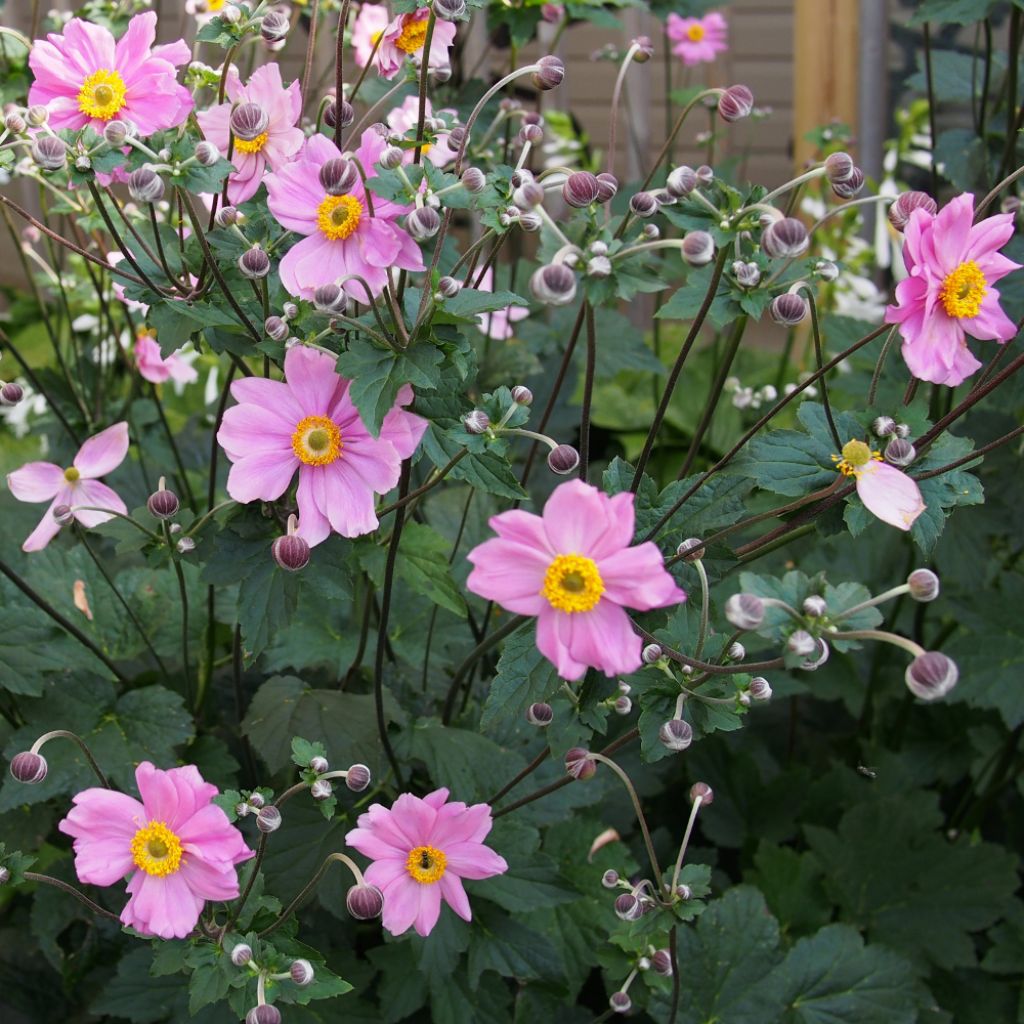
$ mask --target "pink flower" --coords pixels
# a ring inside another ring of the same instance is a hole
[[[387,116],[387,123],[394,131],[404,135],[408,134],[410,140],[415,141],[418,124],[419,104],[418,96],[408,96],[400,106],[394,108]],[[424,156],[435,166],[442,167],[455,159],[459,148],[451,144],[448,132],[437,133],[434,143],[425,145],[422,151]],[[431,101],[427,98],[425,106],[425,118],[433,117]],[[407,153],[407,162],[411,162],[415,152],[411,148]],[[440,112],[456,115],[455,109],[445,109]]]
[[[507,340],[513,337],[515,332],[513,324],[529,316],[529,310],[519,306],[510,306],[503,309],[478,315],[478,323],[482,332],[487,336],[496,340]],[[486,292],[493,292],[493,270],[488,267],[477,286],[478,290]]]
[[[625,608],[645,610],[677,604],[687,599],[665,568],[661,552],[651,541],[630,548],[634,530],[634,494],[624,492],[611,497],[578,480],[559,485],[546,503],[541,517],[517,509],[497,515],[488,521],[499,537],[484,542],[466,556],[475,566],[466,583],[469,590],[517,614],[537,616],[537,645],[542,654],[555,664],[563,679],[580,679],[591,666],[611,676],[633,672],[641,666],[641,640],[633,630]]]
[[[412,12],[400,15],[388,25],[380,42],[375,59],[379,75],[391,80],[402,68],[407,57],[412,58],[419,64],[422,59],[422,51],[425,45],[429,10],[426,6]],[[428,62],[429,68],[444,68],[450,65],[449,51],[454,42],[457,29],[456,23],[437,19],[434,26]]]
[[[883,462],[879,451],[872,451],[864,441],[852,440],[843,446],[842,454],[832,456],[838,470],[847,476],[855,476],[857,493],[866,508],[878,519],[907,532],[926,507],[917,483],[909,476],[891,464]]]
[[[32,462],[7,475],[8,488],[16,499],[25,502],[51,502],[36,528],[22,545],[22,550],[29,552],[42,550],[61,528],[52,511],[59,506],[86,506],[102,508],[123,514],[128,513],[125,504],[111,488],[100,482],[98,478],[114,471],[126,457],[129,442],[127,422],[120,422],[85,441],[70,467],[65,469],[47,462]],[[114,516],[100,512],[80,509],[73,512],[73,518],[86,527],[93,527],[110,520]]]
[[[176,81],[177,67],[188,62],[192,56],[184,40],[154,47],[157,19],[155,11],[133,16],[124,35],[116,43],[109,29],[77,18],[67,22],[62,35],[50,33],[45,40],[35,40],[28,59],[34,78],[28,97],[29,104],[44,104],[49,108],[51,128],[79,130],[89,125],[99,131],[112,119],[132,121],[142,136],[180,125],[194,106],[190,92]]]
[[[702,18],[683,17],[673,12],[667,16],[667,36],[673,43],[672,52],[683,60],[686,66],[713,62],[719,53],[727,51],[727,24],[724,17],[718,12],[710,12]]]
[[[363,277],[375,296],[381,292],[388,280],[388,267],[417,271],[425,269],[419,248],[413,239],[393,222],[409,208],[374,195],[371,209],[361,179],[347,195],[328,195],[319,179],[319,169],[327,160],[341,156],[337,147],[321,134],[310,138],[298,157],[267,176],[268,205],[274,217],[288,230],[307,236],[292,247],[280,262],[279,271],[283,286],[294,296],[311,299],[318,286],[338,281],[349,274]],[[355,155],[369,178],[375,176],[374,166],[387,142],[373,130],[365,131]],[[366,291],[355,281],[344,281],[343,287],[353,298],[366,302]]]
[[[233,463],[227,482],[227,491],[235,501],[275,500],[285,493],[298,469],[299,534],[312,546],[324,541],[332,530],[349,538],[372,532],[378,526],[373,495],[386,493],[398,483],[401,460],[412,456],[428,424],[424,419],[401,408],[411,402],[414,394],[408,384],[400,389],[396,403],[384,419],[378,438],[371,437],[349,395],[349,381],[336,373],[334,356],[298,345],[287,352],[284,365],[286,383],[254,377],[234,381],[231,394],[240,404],[226,411],[217,439]]]
[[[122,923],[145,935],[167,939],[187,937],[196,926],[205,902],[232,900],[240,894],[235,866],[253,856],[240,831],[231,825],[224,811],[211,802],[218,788],[204,781],[194,765],[163,771],[146,761],[136,768],[136,781],[142,800],[109,789],[91,788],[75,795],[73,808],[59,824],[59,830],[74,838],[75,868],[80,882],[107,887],[130,875],[126,890],[131,897],[119,916]]]
[[[361,67],[365,67],[370,61],[378,38],[382,36],[389,23],[388,11],[383,4],[363,3],[359,7],[359,12],[353,24],[351,40],[356,62]]]
[[[933,383],[957,386],[982,366],[967,347],[966,336],[1005,343],[1016,335],[1017,328],[1001,309],[999,292],[991,286],[1021,265],[997,253],[1013,234],[1013,214],[999,214],[974,224],[973,195],[967,192],[955,198],[935,215],[919,208],[913,211],[904,231],[904,262],[909,275],[896,288],[897,305],[887,307],[886,322],[900,324],[903,357],[913,377]]]
[[[382,924],[393,935],[403,934],[412,925],[421,937],[429,934],[439,919],[442,898],[463,920],[470,921],[473,915],[461,880],[489,878],[507,871],[507,862],[482,842],[492,828],[491,807],[483,803],[469,806],[459,801],[447,802],[449,791],[442,787],[422,799],[406,793],[399,796],[389,810],[377,803],[358,817],[358,827],[346,834],[346,843],[374,861],[365,873],[367,883],[379,887],[384,897]]]
[[[296,125],[301,115],[300,82],[296,80],[286,89],[283,84],[279,67],[275,62],[260,67],[253,72],[247,85],[243,86],[235,68],[230,69],[226,85],[227,102],[197,113],[197,118],[206,138],[226,154],[228,149],[232,108],[237,104],[250,103],[259,106],[269,117],[266,130],[250,141],[235,137],[232,152],[232,163],[238,169],[229,176],[228,197],[231,203],[239,204],[251,198],[259,187],[268,164],[273,171],[282,167],[303,147],[304,133]]]
[[[134,351],[137,369],[144,379],[154,384],[163,383],[170,379],[181,385],[193,383],[198,379],[198,373],[191,364],[197,354],[191,354],[191,359],[180,349],[170,354],[166,359],[162,357],[160,346],[153,335],[144,331],[137,336]]]

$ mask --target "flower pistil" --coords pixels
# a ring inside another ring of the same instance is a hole
[[[317,223],[320,230],[326,237],[332,240],[346,239],[356,230],[362,217],[364,207],[361,202],[352,195],[341,195],[337,196],[327,196],[320,204],[317,211]]]
[[[411,850],[407,859],[406,868],[410,876],[417,882],[421,884],[432,884],[438,882],[444,874],[447,866],[447,858],[443,851],[431,846],[418,846]]]
[[[164,877],[175,873],[179,870],[182,859],[182,846],[180,838],[162,821],[150,821],[146,826],[138,830],[131,841],[130,848],[134,864],[146,874]]]
[[[843,446],[841,455],[832,454],[831,458],[836,465],[836,469],[846,476],[858,477],[863,473],[866,466],[873,461],[881,461],[881,453],[876,450],[872,450],[865,442],[855,439],[849,441]]]
[[[297,458],[307,465],[316,466],[329,465],[339,458],[344,447],[340,428],[329,417],[313,415],[304,417],[297,425],[292,437],[292,448]]]
[[[598,567],[592,559],[579,555],[557,555],[548,567],[541,593],[553,608],[569,613],[586,612],[594,608],[599,601],[605,588]]]
[[[982,301],[987,291],[987,280],[977,263],[972,259],[960,264],[944,279],[939,293],[939,297],[945,311],[952,318],[973,318],[978,315]]]
[[[123,79],[117,71],[101,68],[84,79],[78,95],[78,106],[80,111],[92,118],[111,120],[126,104],[126,87]]]

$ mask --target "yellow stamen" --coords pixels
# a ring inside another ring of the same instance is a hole
[[[597,605],[605,588],[596,563],[588,557],[573,554],[557,556],[548,567],[541,593],[551,606],[558,610],[570,613],[589,611]]]
[[[687,30],[687,35],[690,41],[695,43],[702,41],[705,35],[705,30],[702,24],[697,23],[689,26]]]
[[[176,873],[180,867],[183,854],[181,840],[164,822],[150,821],[148,825],[137,831],[130,844],[130,849],[134,863],[141,870],[148,874],[163,877]]]
[[[234,149],[239,152],[250,154],[260,152],[268,140],[268,132],[263,132],[255,138],[251,140],[246,140],[236,137],[234,139]]]
[[[224,6],[226,0],[206,0],[206,11],[209,13],[220,11]]]
[[[324,416],[307,416],[298,423],[292,437],[292,448],[297,458],[307,465],[320,466],[329,465],[341,456],[343,446],[340,428],[331,420]]]
[[[944,279],[939,295],[941,301],[947,315],[953,318],[973,318],[978,315],[983,298],[987,292],[987,282],[983,273],[975,261],[970,260],[962,263]]]
[[[75,467],[73,466],[65,469],[63,476],[68,483],[76,483],[80,478],[80,471]]]
[[[120,74],[115,70],[101,68],[86,78],[83,82],[78,95],[78,109],[90,117],[103,120],[111,120],[126,104],[126,86]]]
[[[422,49],[425,43],[428,22],[428,18],[416,18],[408,15],[403,21],[403,29],[395,44],[397,48],[410,55]]]
[[[434,884],[445,874],[447,859],[443,851],[431,846],[420,846],[412,849],[407,858],[406,868],[410,876],[417,882],[421,884]]]
[[[831,455],[832,460],[836,465],[836,469],[846,476],[858,477],[865,471],[865,467],[872,461],[881,461],[881,453],[876,450],[872,450],[865,442],[855,439],[848,442],[843,446],[841,455]]]
[[[364,208],[358,199],[350,195],[328,196],[320,203],[317,212],[317,222],[320,230],[328,239],[337,240],[348,238],[357,228],[361,220]]]

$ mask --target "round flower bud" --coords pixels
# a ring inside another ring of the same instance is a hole
[[[49,121],[49,110],[45,105],[37,104],[29,107],[26,114],[29,125],[36,127],[42,127]]]
[[[715,247],[713,238],[708,232],[698,230],[688,232],[683,238],[681,248],[682,256],[686,263],[692,266],[703,266],[709,263],[714,258]]]
[[[642,226],[641,234],[644,240],[651,241],[657,240],[661,234],[660,228],[655,223],[647,223]]]
[[[223,21],[231,25],[235,25],[240,22],[242,15],[241,10],[235,6],[225,6],[222,10],[220,16]]]
[[[261,279],[269,273],[271,266],[271,262],[267,253],[258,246],[253,246],[241,254],[238,260],[238,267],[243,276],[250,279]]]
[[[278,808],[273,805],[267,805],[260,809],[257,815],[256,821],[257,827],[262,833],[269,834],[277,830],[282,825],[282,817]]]
[[[513,399],[518,405],[529,406],[532,404],[534,397],[531,389],[523,385],[517,385],[512,388],[511,393]]]
[[[221,157],[219,150],[213,143],[204,140],[197,143],[194,150],[194,155],[198,163],[202,166],[208,167],[216,164]]]
[[[748,686],[748,691],[752,700],[760,702],[768,701],[772,695],[772,689],[768,681],[763,677],[753,677]]]
[[[849,179],[844,182],[831,182],[833,192],[838,198],[845,199],[849,199],[854,197],[860,192],[863,187],[865,178],[863,172],[860,168],[855,167]]]
[[[75,157],[75,169],[82,172],[88,172],[92,167],[92,162],[89,156],[83,154]]]
[[[449,147],[457,151],[462,145],[466,137],[465,127],[461,125],[455,125],[448,130],[448,139]]]
[[[564,760],[566,770],[570,776],[577,780],[586,780],[594,776],[597,770],[597,764],[588,755],[588,751],[583,748],[577,747],[571,749],[566,752]]]
[[[244,943],[239,943],[233,947],[230,954],[230,958],[233,965],[240,967],[246,966],[252,959],[253,952],[250,946]]]
[[[683,165],[673,169],[669,174],[666,181],[666,189],[674,198],[682,198],[690,194],[698,186],[698,180],[695,171],[689,166]]]
[[[827,605],[823,597],[816,595],[810,595],[802,602],[802,609],[805,614],[811,617],[820,618],[827,612]]]
[[[678,545],[676,554],[685,561],[691,563],[703,559],[706,553],[703,542],[700,538],[691,537],[686,539]]]
[[[603,172],[596,175],[599,190],[598,193],[597,201],[601,203],[605,203],[611,200],[617,193],[619,185],[618,180],[613,174],[607,172]]]
[[[896,466],[906,466],[912,463],[916,457],[916,450],[911,442],[902,438],[894,437],[886,446],[884,452],[885,461]]]
[[[329,770],[329,763],[325,757],[317,755],[310,759],[309,766],[310,770],[319,774],[323,774]]]
[[[929,569],[922,568],[913,571],[907,578],[910,596],[918,602],[929,602],[935,600],[940,594],[940,582],[938,576]]]
[[[477,435],[485,433],[490,428],[490,419],[487,413],[479,409],[475,409],[464,415],[463,420],[463,425],[468,433]]]
[[[351,886],[346,895],[346,906],[350,915],[357,920],[369,920],[377,917],[381,914],[384,903],[383,895],[380,889],[373,885],[364,884]]]
[[[817,649],[817,641],[807,630],[797,629],[788,637],[786,645],[788,651],[797,655],[806,656],[816,653]]]
[[[760,269],[756,263],[739,260],[733,262],[732,267],[733,274],[736,279],[738,284],[745,288],[754,288],[760,283],[761,277],[761,273]]]
[[[555,306],[566,305],[572,301],[576,293],[576,277],[573,271],[563,263],[542,265],[530,277],[530,291],[537,300],[545,304]]]
[[[575,471],[579,465],[580,459],[578,451],[570,445],[560,444],[550,451],[547,460],[548,466],[551,471],[560,475],[567,475]]]
[[[644,645],[642,652],[642,660],[645,664],[650,665],[657,663],[663,656],[663,652],[661,646],[655,643]]]
[[[13,134],[23,134],[27,129],[27,123],[24,118],[14,112],[7,114],[4,120],[4,125],[7,131]]]
[[[785,217],[774,222],[765,229],[762,236],[762,245],[768,255],[774,258],[795,258],[807,251],[809,244],[809,237],[807,229],[801,221],[792,217]]]
[[[275,316],[268,317],[264,324],[265,333],[273,340],[278,341],[282,341],[287,337],[289,332],[287,323],[282,318]]]
[[[74,520],[74,515],[70,506],[66,504],[61,504],[53,507],[51,514],[54,519],[59,525],[64,526],[68,525]]]
[[[455,21],[461,19],[466,13],[467,7],[466,0],[433,0],[432,8],[438,18],[447,21]]]
[[[409,234],[417,241],[425,241],[437,234],[441,223],[440,217],[436,210],[428,206],[421,206],[409,213],[405,220],[405,227]]]
[[[632,921],[638,919],[643,913],[643,906],[639,898],[635,895],[631,893],[622,893],[614,900],[614,909],[617,916],[621,919],[627,921]]]
[[[532,74],[531,79],[536,88],[543,91],[547,91],[558,87],[564,79],[565,73],[565,67],[561,59],[551,54],[540,58],[537,62],[537,71]]]
[[[586,270],[587,276],[593,277],[601,279],[608,277],[612,272],[612,265],[610,259],[606,256],[594,256],[589,259],[586,265]]]
[[[235,137],[246,142],[253,142],[266,133],[269,126],[269,113],[257,103],[247,102],[240,104],[234,108],[230,116],[230,128]]]
[[[955,686],[958,680],[958,669],[954,661],[940,652],[926,652],[913,660],[906,670],[905,679],[907,686],[914,695],[923,700],[930,701],[942,698]]]
[[[543,728],[549,726],[553,719],[553,710],[549,704],[541,702],[536,702],[529,706],[526,713],[526,718],[529,724]]]
[[[298,316],[298,306],[292,302],[286,302],[282,308],[284,318],[291,320]]]
[[[692,742],[693,736],[693,730],[689,723],[684,720],[674,718],[667,721],[660,727],[658,735],[660,742],[670,751],[679,752],[688,748]]]
[[[264,807],[266,802],[264,797],[258,792],[252,792],[247,799],[250,806],[258,810],[263,807]]]
[[[879,416],[872,422],[872,432],[879,438],[891,436],[896,432],[896,424],[893,418],[886,416]]]
[[[707,784],[703,782],[696,782],[690,787],[689,795],[691,802],[695,802],[700,797],[703,806],[709,806],[713,803],[714,795],[712,788]]]
[[[826,282],[833,282],[839,277],[839,268],[835,263],[829,260],[818,260],[814,267],[814,273],[822,280]]]
[[[675,888],[675,893],[683,902],[690,900],[692,897],[692,890],[687,884],[680,884]]]
[[[621,1014],[625,1014],[631,1009],[632,1005],[631,999],[627,993],[623,991],[616,991],[610,996],[609,1003],[611,1009],[616,1013]]]
[[[919,191],[908,191],[900,194],[890,206],[888,212],[888,219],[895,230],[902,232],[905,228],[914,209],[922,209],[928,214],[934,215],[937,211],[937,203],[929,194]]]
[[[102,132],[104,140],[111,147],[119,147],[123,146],[130,133],[128,126],[125,122],[118,120],[112,120],[105,125]]]
[[[180,501],[174,492],[162,487],[148,497],[147,502],[147,509],[153,517],[162,520],[173,518],[177,513],[180,507]]]
[[[347,788],[353,792],[363,792],[370,784],[372,777],[370,770],[367,766],[361,763],[357,763],[352,765],[348,768],[345,780]]]
[[[769,313],[774,322],[782,326],[795,326],[805,319],[809,311],[809,306],[806,300],[800,295],[787,292],[775,297],[770,304]]]
[[[281,1024],[282,1017],[276,1007],[270,1004],[261,1004],[249,1010],[245,1019],[245,1024]],[[237,10],[237,8],[228,8],[230,9]]]
[[[725,653],[727,658],[732,661],[738,662],[744,660],[746,653],[744,645],[737,641],[735,641],[728,646]]]
[[[659,209],[658,203],[654,195],[650,192],[637,192],[629,199],[629,207],[632,213],[637,217],[646,218],[654,215]]]
[[[214,217],[215,223],[218,227],[227,228],[232,226],[239,222],[241,216],[235,207],[228,205],[218,210]]]
[[[619,880],[619,873],[613,869],[609,869],[604,872],[601,882],[603,886],[606,888],[612,889],[617,887]]]
[[[20,384],[13,382],[8,382],[0,386],[0,406],[10,407],[18,404],[22,399],[24,395],[24,391]]]
[[[515,205],[522,210],[527,210],[543,204],[544,198],[544,189],[534,181],[527,181],[514,190],[512,198]]]
[[[486,177],[483,171],[475,167],[468,167],[462,172],[461,180],[463,187],[469,192],[473,194],[482,192],[486,186]]]
[[[341,157],[332,157],[321,166],[319,173],[320,184],[329,195],[340,195],[347,194],[359,180],[359,174],[358,169],[354,162]]]
[[[462,283],[453,277],[445,276],[440,279],[438,283],[438,294],[444,299],[452,298],[459,294],[463,287]]]
[[[44,170],[59,170],[65,166],[67,158],[67,146],[62,140],[54,136],[40,135],[33,143],[31,147],[31,154],[34,161]]]
[[[19,782],[29,784],[35,784],[41,782],[47,776],[48,766],[46,760],[41,755],[30,752],[23,752],[15,755],[12,759],[9,767],[12,777]]]
[[[351,103],[343,98],[339,104],[332,100],[325,109],[324,116],[325,123],[331,128],[336,128],[339,120],[343,129],[351,126],[355,119],[355,112]]]
[[[732,123],[748,117],[753,110],[754,98],[750,89],[744,85],[738,84],[728,87],[719,99],[718,110],[720,116],[728,123]]]
[[[293,961],[289,969],[289,973],[293,982],[299,986],[305,986],[310,984],[314,979],[314,970],[310,962],[305,959],[298,959]]]
[[[333,786],[329,780],[322,779],[318,779],[310,786],[310,794],[314,800],[321,801],[329,799],[333,793]]]
[[[563,198],[568,205],[577,208],[584,208],[599,200],[601,193],[601,186],[596,175],[589,172],[581,171],[569,175],[563,184],[561,192]]]
[[[288,17],[281,12],[272,10],[265,14],[260,23],[260,34],[266,43],[277,43],[286,38],[290,29],[290,22]]]
[[[651,957],[651,962],[652,966],[658,974],[669,978],[673,974],[671,954],[668,949],[659,949],[654,952]]]
[[[525,124],[520,131],[520,137],[523,143],[529,143],[532,145],[540,144],[543,140],[544,136],[544,129],[538,124]]]
[[[761,598],[756,595],[748,593],[737,593],[728,598],[724,607],[724,613],[727,620],[738,629],[745,630],[753,630],[759,628],[763,622],[765,613],[765,607]]]
[[[10,881],[11,873],[7,867],[0,867],[0,886],[6,885]]]
[[[190,537],[185,536],[180,538],[177,542],[175,546],[179,554],[187,554],[194,550],[196,545],[194,540]],[[180,531],[180,526],[177,527]]]
[[[910,432],[910,428],[908,424],[904,423],[897,423],[896,425],[895,432],[896,436],[901,439],[905,439],[909,438]]]
[[[401,148],[394,146],[387,146],[383,151],[378,162],[382,168],[392,170],[396,169],[403,164],[404,156],[404,152]]]
[[[655,50],[650,38],[646,35],[642,35],[632,39],[632,45],[636,48],[633,57],[634,63],[641,64],[647,63],[654,54]]]
[[[271,547],[272,556],[279,567],[288,572],[297,572],[303,569],[310,562],[310,545],[301,537],[293,534],[279,537],[274,541]]]
[[[829,155],[824,162],[826,176],[830,184],[849,182],[856,168],[855,164],[851,156],[845,152],[837,152]]]
[[[704,185],[710,185],[714,180],[714,171],[709,165],[700,165],[696,170],[696,174],[699,182]]]

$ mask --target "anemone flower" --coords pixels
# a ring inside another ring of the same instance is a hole
[[[407,58],[422,63],[422,52],[425,45],[430,10],[426,7],[421,7],[411,12],[399,15],[387,26],[378,47],[375,61],[379,75],[390,80],[401,70]],[[438,19],[434,24],[428,61],[429,67],[433,69],[449,67],[450,62],[449,51],[454,42],[457,30],[457,23]]]
[[[351,40],[354,52],[355,60],[359,67],[364,68],[371,60],[377,41],[383,34],[389,23],[389,15],[386,5],[366,2],[359,5],[359,10],[353,25]]]
[[[411,141],[416,139],[415,131],[419,120],[419,96],[410,96],[388,114],[387,123],[394,131],[403,135],[409,134]],[[435,142],[422,146],[422,155],[435,166],[442,167],[454,161],[458,152],[458,147],[451,144],[449,135],[446,131],[436,134]],[[429,99],[425,100],[425,118],[432,117],[432,106]],[[457,111],[449,108],[440,112],[454,115]],[[409,149],[407,159],[411,161],[414,155],[414,149]]]
[[[686,66],[713,62],[719,54],[727,51],[727,24],[723,16],[717,12],[710,12],[701,18],[681,16],[671,11],[667,19],[667,33],[669,40],[673,43],[672,52],[681,59]]]
[[[866,508],[878,519],[907,532],[926,507],[917,483],[909,476],[896,467],[883,461],[880,452],[871,450],[865,442],[854,439],[844,444],[841,455],[831,456],[838,470],[844,474],[855,478],[857,493]]]
[[[198,372],[191,363],[199,356],[194,350],[187,352],[183,349],[176,350],[166,357],[162,356],[161,348],[152,332],[144,331],[137,336],[134,348],[135,363],[139,373],[145,380],[155,384],[163,383],[171,379],[177,387],[193,383],[198,379]]]

